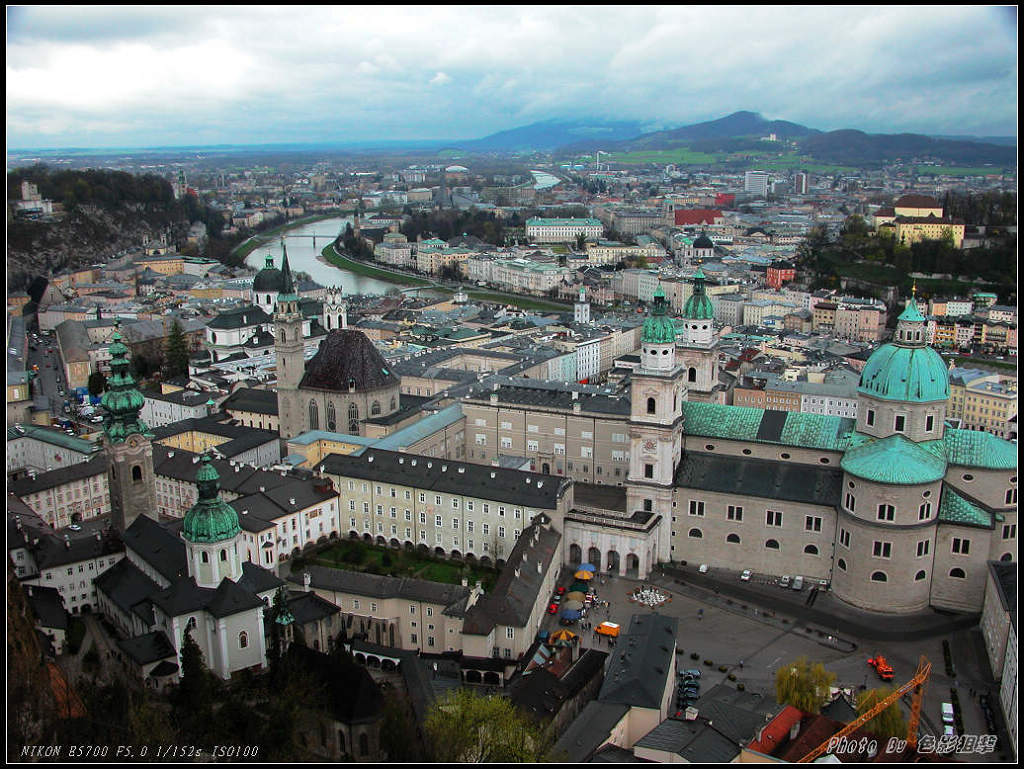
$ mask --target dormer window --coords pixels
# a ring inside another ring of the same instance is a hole
[[[896,415],[894,421],[894,430],[901,433],[905,431],[905,423],[906,417],[903,415]]]

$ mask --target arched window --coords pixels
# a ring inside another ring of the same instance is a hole
[[[204,551],[201,552],[201,562],[204,563],[208,563],[209,561],[209,557],[208,552],[204,550]]]
[[[926,579],[926,572],[923,570],[919,570],[915,575],[915,581],[920,581]]]
[[[877,571],[871,574],[871,581],[883,582],[887,582],[887,575],[883,572]]]
[[[140,482],[142,479],[142,469],[140,465],[134,465],[132,468],[132,478],[133,482]]]
[[[804,551],[805,554],[815,555],[819,555],[819,552],[817,546],[812,544],[808,544],[810,545],[805,546]]]
[[[319,424],[318,407],[315,401],[311,400],[309,403],[309,423],[311,431],[319,429]]]
[[[332,432],[336,431],[337,424],[335,407],[333,402],[328,402],[326,410],[326,426],[328,431]]]
[[[695,382],[697,377],[696,376],[697,372],[695,367],[690,367],[688,370],[688,382]]]
[[[379,401],[373,401],[371,408],[371,416],[376,416],[380,415],[381,411],[381,407]]]
[[[1009,553],[1005,553],[1000,557],[1000,561],[1006,562],[1008,561],[1012,561],[1013,558],[1012,553],[1007,552]]]
[[[243,649],[247,648],[248,644],[247,633],[243,631],[239,633],[239,648]]]
[[[227,561],[227,554],[226,549],[221,549],[220,552],[220,559],[223,563]]]
[[[217,338],[216,333],[212,332],[211,333],[211,342],[215,344],[217,343]]]
[[[358,407],[355,403],[351,403],[348,409],[349,427],[349,433],[357,433],[359,428],[358,429],[359,412]]]
[[[691,538],[702,538],[702,533],[700,529],[696,528],[693,528],[689,530],[688,536]]]
[[[844,559],[840,558],[839,560],[838,558],[837,564],[838,568],[843,571],[846,571],[847,569],[846,563]]]
[[[390,411],[393,412],[397,409],[397,405],[396,398],[392,396],[390,403]]]
[[[369,754],[369,743],[367,734],[363,733],[359,737],[359,745],[360,755],[365,756]]]
[[[964,579],[966,576],[964,570],[960,568],[954,568],[949,572],[949,576],[952,578]]]
[[[734,533],[730,533],[725,540],[729,543],[740,543],[741,541],[740,537]]]
[[[777,550],[781,548],[777,540],[773,539],[768,539],[765,544],[765,547],[769,549],[775,549]]]
[[[647,414],[656,414],[656,403],[655,398],[649,397],[647,400]]]

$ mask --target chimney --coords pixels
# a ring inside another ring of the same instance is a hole
[[[303,572],[303,588],[305,592],[309,592],[311,588],[311,575],[307,572]]]

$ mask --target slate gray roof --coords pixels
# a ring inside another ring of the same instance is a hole
[[[780,461],[689,452],[681,460],[675,475],[675,484],[677,488],[729,493],[740,489],[748,496],[834,506],[840,499],[843,471],[838,467],[817,467]]]
[[[628,705],[617,703],[609,703],[596,700],[590,702],[564,732],[553,748],[556,755],[571,763],[579,763],[587,761],[608,739],[612,730],[622,719],[630,709]]]
[[[251,609],[264,606],[263,601],[253,593],[248,591],[239,584],[225,577],[213,593],[205,607],[206,611],[215,617],[220,618],[230,616]]]
[[[730,763],[739,753],[740,747],[714,728],[707,719],[699,717],[695,721],[689,721],[669,719],[664,721],[635,743],[635,748],[647,748],[676,754],[690,763]]]
[[[278,399],[276,391],[247,388],[240,388],[230,395],[221,405],[222,410],[229,411],[234,410],[278,416]]]
[[[498,468],[464,462],[369,448],[358,456],[331,454],[320,463],[327,474],[359,478],[390,483],[399,483],[421,489],[474,497],[542,509],[555,509],[563,491],[569,484],[566,479],[551,475]]]
[[[217,451],[226,457],[232,457],[257,447],[280,440],[276,432],[232,424],[221,414],[221,419],[206,417],[190,418],[152,429],[154,436],[158,440],[193,431],[203,432],[230,439],[216,446]]]
[[[128,528],[123,535],[124,546],[133,551],[170,583],[188,574],[184,541],[158,522],[145,516],[139,516]]]
[[[297,624],[302,625],[324,619],[340,612],[340,608],[334,604],[320,597],[314,592],[290,591],[288,598],[288,607]]]
[[[247,306],[222,312],[205,324],[207,328],[222,330],[229,330],[272,323],[273,319],[260,308],[253,306]]]
[[[163,631],[156,631],[128,639],[121,639],[117,640],[117,646],[137,664],[143,665],[171,658],[177,659],[177,653]]]
[[[666,685],[672,686],[671,676],[674,665],[674,653],[679,619],[656,614],[633,615],[627,632],[618,639],[610,660],[598,699],[606,703],[619,703],[631,706],[655,709],[660,709],[663,700]]]
[[[561,534],[546,523],[545,519],[532,524],[523,531],[511,552],[492,592],[482,597],[467,610],[462,632],[470,634],[487,635],[497,624],[524,628],[538,599],[541,586],[561,543]]]
[[[279,577],[272,572],[246,560],[242,565],[243,573],[237,584],[242,588],[252,593],[257,594],[275,589],[285,584],[284,580]]]
[[[64,539],[51,532],[39,537],[39,541],[30,546],[34,560],[40,571],[68,564],[78,563],[108,555],[124,552],[120,539],[110,536],[103,536],[99,539],[92,535],[80,535]]]
[[[303,571],[310,573],[312,589],[346,592],[378,598],[401,598],[413,601],[421,601],[448,606],[466,598],[470,592],[469,587],[441,583],[411,578],[405,578],[377,575],[316,565],[307,565]],[[301,585],[303,581],[302,575],[293,573],[288,577],[288,581]]]
[[[151,616],[151,608],[139,606],[144,603],[148,604],[148,599],[160,591],[160,586],[151,579],[126,557],[95,579],[94,584],[97,590],[105,595],[120,609],[127,614],[134,613],[139,614],[137,608],[142,608],[142,612],[139,616]]]
[[[63,604],[63,600],[59,592],[56,588],[37,585],[25,585],[26,599],[41,627],[67,631],[68,625],[68,616]]]
[[[492,394],[496,394],[499,402],[503,404],[522,405],[565,410],[571,410],[574,403],[579,403],[581,411],[585,412],[624,416],[629,416],[631,400],[626,396],[617,396],[594,393],[580,392],[574,400],[572,391],[565,389],[550,389],[535,387],[501,385],[496,391],[476,393],[470,396],[467,400],[489,402]]]
[[[106,454],[99,454],[86,461],[73,464],[68,466],[37,474],[35,478],[27,476],[8,484],[8,491],[21,497],[37,492],[57,487],[87,478],[106,474],[109,464]]]

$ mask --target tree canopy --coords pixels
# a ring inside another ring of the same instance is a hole
[[[865,724],[863,728],[868,731],[881,737],[905,737],[907,732],[907,724],[898,699],[888,707]],[[894,689],[890,687],[880,687],[859,693],[857,700],[857,713],[862,715],[881,701],[893,693]]]
[[[542,736],[539,728],[507,699],[499,696],[481,696],[468,689],[456,689],[436,702],[427,716],[424,726],[428,748],[434,761],[471,763],[488,762],[533,762],[545,760],[549,750],[548,741]]]
[[[818,714],[828,699],[829,689],[836,679],[836,675],[826,670],[821,662],[811,663],[805,655],[792,662],[782,665],[776,673],[776,687],[777,701],[781,704],[789,704],[806,713]]]

